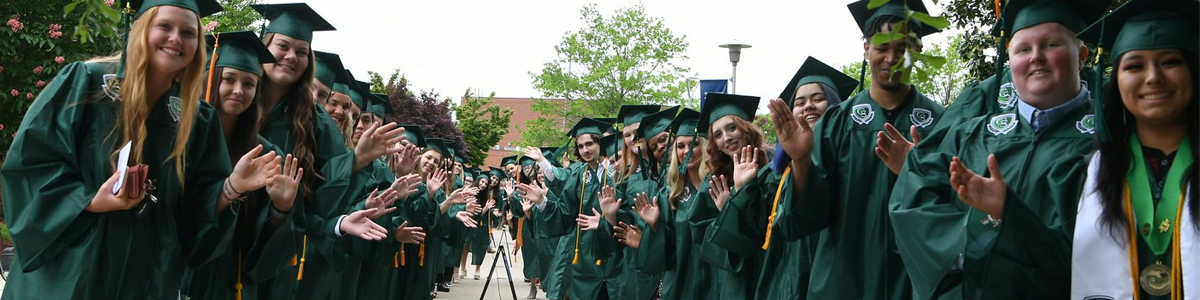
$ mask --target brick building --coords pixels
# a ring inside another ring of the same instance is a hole
[[[506,156],[515,155],[517,150],[516,143],[520,138],[518,127],[523,127],[526,121],[532,120],[537,118],[537,113],[531,110],[534,100],[530,98],[494,97],[493,100],[500,106],[513,110],[513,114],[510,120],[509,131],[506,135],[504,135],[498,144],[489,149],[488,156],[485,161],[487,166],[498,166],[501,159]],[[464,99],[460,99],[458,104],[462,105]],[[559,101],[565,101],[565,99],[556,99]]]

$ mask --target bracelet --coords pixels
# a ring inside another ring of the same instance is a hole
[[[270,208],[270,214],[272,217],[281,218],[286,217],[286,216],[290,211],[290,210],[285,212],[279,209],[272,203],[268,204]]]
[[[994,228],[999,228],[1002,224],[1002,219],[995,218],[988,214],[985,218],[980,221],[982,225],[990,225]]]

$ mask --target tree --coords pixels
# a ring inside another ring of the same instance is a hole
[[[439,138],[454,141],[460,146],[456,149],[460,153],[467,153],[462,133],[457,127],[450,115],[451,104],[449,99],[439,99],[440,95],[432,91],[423,91],[418,95],[410,90],[407,79],[399,76],[399,69],[392,75],[400,78],[393,84],[387,85],[387,93],[389,97],[389,103],[393,108],[393,113],[387,116],[388,120],[401,124],[414,124],[420,126],[425,138]]]
[[[615,115],[622,104],[677,104],[683,102],[688,83],[686,78],[690,70],[676,64],[688,58],[684,54],[688,46],[686,36],[677,36],[664,24],[662,19],[646,15],[642,5],[618,9],[609,15],[602,14],[593,3],[582,8],[580,17],[587,25],[574,32],[567,32],[555,49],[559,57],[545,64],[539,74],[530,73],[535,88],[542,92],[544,98],[565,99],[565,103],[552,103],[540,102],[534,107],[541,117],[526,123],[521,131],[523,144],[536,145],[554,141],[581,116],[607,117]]]
[[[770,114],[762,114],[755,117],[753,124],[755,125],[762,131],[763,135],[763,141],[769,144],[773,144],[777,143],[777,135],[774,127],[772,118]]]
[[[969,76],[967,62],[962,59],[958,52],[963,40],[963,35],[953,36],[947,43],[934,44],[922,51],[929,55],[947,57],[947,61],[934,71],[926,68],[914,68],[913,83],[922,94],[945,106],[949,106],[955,99],[968,82]]]
[[[458,128],[462,131],[470,159],[468,163],[472,165],[482,166],[487,156],[489,149],[498,144],[502,137],[509,132],[508,127],[513,113],[511,109],[500,106],[492,99],[496,96],[494,92],[486,97],[479,97],[472,94],[468,88],[463,97],[463,104],[454,107],[458,120]]]
[[[561,145],[570,139],[565,134],[577,121],[590,114],[584,101],[573,101],[557,99],[535,99],[530,109],[539,116],[532,120],[526,121],[524,128],[518,128],[522,138],[516,143],[521,146],[547,147]]]
[[[64,0],[42,1],[9,1],[0,7],[0,16],[7,17],[6,28],[0,28],[0,100],[3,104],[0,108],[0,151],[6,152],[29,106],[40,91],[53,80],[59,71],[69,63],[117,53],[121,44],[115,29],[116,22],[107,23],[107,15],[117,16],[116,11],[101,1],[88,2]],[[86,12],[92,15],[88,21],[103,25],[109,30],[88,30],[87,36],[66,35],[64,31],[79,27],[80,18]],[[89,10],[77,9],[78,3],[99,6]]]
[[[201,23],[205,28],[205,32],[222,32],[247,30],[258,31],[254,24],[263,20],[261,15],[249,6],[253,4],[258,4],[262,0],[223,0],[219,1],[224,10],[209,17],[202,18]]]
[[[396,85],[401,76],[399,68],[398,68],[393,71],[389,78],[385,84],[381,74],[371,71],[367,71],[370,77],[371,91],[373,93],[385,94],[389,92],[388,86],[389,87]]]

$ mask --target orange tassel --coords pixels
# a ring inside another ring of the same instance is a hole
[[[399,255],[397,251],[395,254],[394,252],[393,263],[393,268],[398,268],[399,264],[398,259],[399,261],[398,257]]]
[[[1001,0],[995,0],[994,3],[995,3],[995,7],[996,17],[997,19],[1001,18]]]
[[[403,245],[401,245],[401,247],[399,251],[400,253],[400,265],[405,267],[406,263],[405,250]]]
[[[574,257],[572,263],[573,264],[578,264],[579,262],[579,250],[577,249],[575,249]]]
[[[420,244],[419,254],[420,262],[419,261],[419,266],[424,266],[425,258],[425,244],[423,243]]]
[[[237,275],[237,281],[235,285],[236,294],[235,299],[238,300],[242,300],[242,292],[243,286],[241,282],[242,253],[240,249],[238,249],[238,259],[237,272],[236,277]]]
[[[209,69],[207,73],[207,82],[205,92],[206,96],[205,98],[206,102],[211,102],[212,96],[214,95],[206,95],[212,91],[213,78],[215,70],[215,63],[217,60],[217,50],[219,47],[219,43],[220,35],[214,33],[214,45],[213,56],[210,61]]]
[[[601,264],[602,260],[597,260],[595,264],[597,265],[595,266],[601,266]]]
[[[767,250],[769,246],[771,238],[773,224],[777,215],[777,210],[779,203],[782,190],[789,175],[791,170],[791,166],[788,166],[783,173],[782,177],[785,181],[781,181],[777,189],[768,222],[766,230],[765,238],[764,243],[762,246],[762,250]]]

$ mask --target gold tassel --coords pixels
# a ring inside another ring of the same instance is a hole
[[[401,245],[399,252],[400,252],[400,264],[401,266],[405,266],[406,265],[406,261],[404,245]]]
[[[298,271],[297,276],[297,281],[302,281],[303,277],[304,264],[306,260],[307,244],[307,236],[305,235],[303,240],[303,244],[302,251],[299,263]]]
[[[572,264],[578,264],[579,262],[579,251],[577,247],[575,250],[573,261]]]
[[[419,266],[424,266],[425,264],[425,244],[421,242],[419,252],[420,263],[419,261]]]
[[[398,268],[399,264],[399,260],[398,257],[399,255],[397,251],[395,254],[394,252],[393,263],[393,268]]]
[[[777,189],[771,211],[768,221],[764,242],[762,246],[762,250],[767,250],[769,246],[771,238],[773,224],[777,215],[777,210],[779,203],[782,190],[788,177],[791,170],[791,166],[788,166],[783,173],[782,177],[783,179],[780,183]]]
[[[294,254],[289,263],[290,266],[297,266],[298,264],[298,256]]]
[[[598,259],[595,264],[597,265],[595,266],[601,266],[601,262],[603,261]]]
[[[212,91],[213,78],[215,70],[215,64],[217,60],[218,55],[217,50],[219,46],[220,35],[214,34],[213,56],[210,60],[209,70],[207,73],[207,79],[206,88],[204,92],[206,94],[205,101],[208,102],[213,98],[213,95],[206,95]]]
[[[235,285],[236,294],[235,299],[238,300],[242,300],[242,292],[243,286],[241,282],[242,253],[240,249],[238,249],[238,254],[237,277],[237,281]]]

